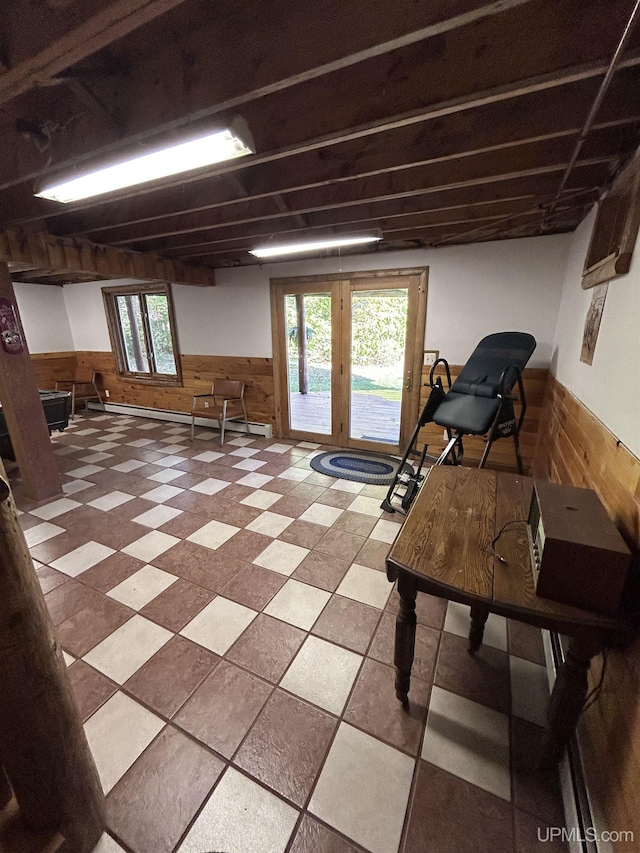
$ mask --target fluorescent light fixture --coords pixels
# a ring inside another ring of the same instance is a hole
[[[250,250],[250,254],[260,258],[266,258],[284,255],[303,253],[335,248],[371,243],[381,240],[381,236],[356,236],[352,237],[338,237],[327,239],[298,243],[275,245],[268,245]]]
[[[213,164],[254,153],[253,143],[244,141],[235,129],[237,122],[233,122],[231,128],[172,146],[119,163],[44,189],[35,194],[39,197],[67,203],[152,181],[172,175],[194,170]],[[251,138],[245,124],[243,136]]]

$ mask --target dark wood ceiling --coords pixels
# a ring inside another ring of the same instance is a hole
[[[634,30],[560,198],[556,197],[582,128],[636,2],[628,0],[315,0],[312,4],[291,0],[42,0],[4,0],[0,30],[0,227],[20,237],[41,229],[72,244],[76,239],[172,259],[187,266],[225,267],[257,262],[247,251],[257,244],[338,234],[380,231],[383,239],[370,252],[571,231],[637,145],[640,119],[640,28]],[[238,113],[247,121],[255,141],[255,156],[65,206],[34,197],[34,189],[193,134],[225,127]],[[24,262],[15,279],[51,281],[89,279],[87,270],[73,278],[68,269],[28,270]]]

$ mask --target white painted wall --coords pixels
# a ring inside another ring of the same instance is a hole
[[[486,334],[511,330],[531,332],[539,344],[530,365],[547,366],[550,360],[569,240],[568,234],[545,237],[409,251],[282,263],[216,271],[217,286],[211,289],[176,287],[174,292],[181,349],[185,353],[236,356],[272,357],[269,293],[269,278],[356,271],[382,268],[429,267],[429,286],[425,348],[436,349],[452,363],[464,363],[480,339]]]
[[[64,300],[62,287],[25,283],[14,283],[14,291],[27,342],[30,353],[63,352],[74,350],[71,331]]]
[[[592,366],[579,362],[585,318],[591,301],[592,291],[581,289],[581,275],[595,217],[594,210],[571,237],[553,353],[552,369],[556,377],[636,455],[640,457],[640,241],[636,246],[630,272],[626,276],[610,281]]]
[[[538,346],[529,365],[546,367],[550,362],[570,235],[544,237],[440,248],[281,263],[217,271],[217,286],[213,288],[174,286],[174,294],[180,349],[183,354],[258,357],[272,357],[269,278],[357,271],[382,268],[429,267],[429,286],[425,348],[436,349],[452,363],[464,363],[482,337],[493,332],[513,330],[529,332],[537,338]],[[125,281],[66,285],[63,289],[74,349],[107,351],[111,349],[100,288]]]

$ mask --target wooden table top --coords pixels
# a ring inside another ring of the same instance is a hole
[[[462,466],[433,466],[430,471],[389,553],[387,564],[390,570],[409,572],[419,580],[419,587],[430,593],[469,604],[478,603],[489,605],[492,611],[552,630],[570,634],[582,628],[617,629],[620,625],[618,620],[540,597],[536,594],[526,523],[532,498],[533,480],[524,476]],[[507,522],[521,521],[504,528],[492,551],[491,542]]]

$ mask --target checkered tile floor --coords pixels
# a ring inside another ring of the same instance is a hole
[[[490,616],[483,648],[473,659],[467,653],[468,610],[434,598],[419,596],[416,653],[408,713],[394,699],[392,657],[397,595],[385,578],[384,561],[400,520],[379,510],[384,489],[321,476],[310,468],[310,457],[323,449],[317,445],[231,435],[221,449],[216,433],[203,429],[192,444],[187,427],[145,419],[98,414],[75,418],[69,429],[53,438],[66,496],[39,506],[24,499],[15,485],[20,518],[59,638],[108,802],[109,830],[98,846],[99,853],[202,853],[215,850],[230,853],[466,853],[525,853],[540,848],[537,830],[565,824],[557,777],[532,773],[548,695],[539,631]],[[545,851],[565,849],[546,842]]]

